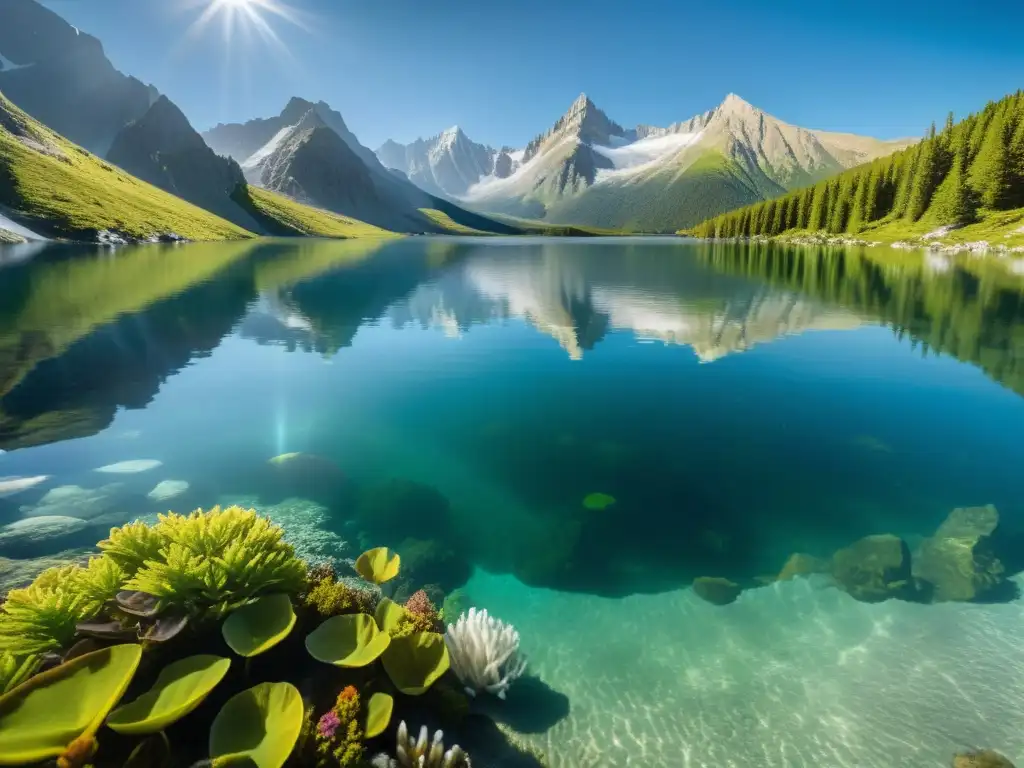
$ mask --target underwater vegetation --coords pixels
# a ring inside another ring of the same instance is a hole
[[[354,562],[358,578],[339,577],[328,564],[309,568],[282,539],[282,530],[252,510],[215,508],[186,515],[164,514],[154,526],[138,522],[113,529],[88,564],[49,569],[23,590],[12,590],[0,611],[0,765],[20,765],[54,759],[58,768],[167,767],[205,761],[212,765],[351,767],[390,766],[469,768],[469,757],[457,745],[445,750],[440,730],[430,742],[426,726],[412,739],[403,719],[394,742],[387,739],[394,713],[422,716],[424,703],[461,714],[464,706],[451,699],[458,687],[503,694],[526,666],[518,657],[518,633],[473,608],[445,633],[441,615],[424,590],[417,590],[403,604],[380,596],[380,587],[399,576],[402,558],[387,548],[369,549]],[[436,697],[424,696],[448,676]],[[205,745],[197,745],[195,733],[209,733]]]

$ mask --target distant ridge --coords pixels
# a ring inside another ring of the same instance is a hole
[[[580,94],[561,118],[519,150],[497,150],[476,144],[462,134],[455,143],[445,139],[446,134],[405,146],[388,141],[378,149],[378,157],[426,189],[440,189],[466,205],[484,211],[556,223],[662,232],[673,231],[711,215],[807,184],[906,146],[909,140],[887,141],[852,135],[809,130],[784,123],[731,93],[712,110],[663,128],[643,124],[628,130],[611,119],[585,94]],[[444,150],[445,143],[462,145],[458,152]],[[455,164],[461,172],[453,177],[446,169]],[[464,160],[473,152],[476,162]]]

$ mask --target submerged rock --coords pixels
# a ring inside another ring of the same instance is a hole
[[[97,472],[112,474],[133,474],[148,471],[156,468],[162,466],[162,462],[158,460],[145,459],[120,462],[103,466],[96,469]]]
[[[803,576],[815,574],[830,574],[831,568],[829,561],[804,553],[794,553],[788,559],[779,573],[775,580],[780,581],[788,580],[798,576]]]
[[[30,477],[8,477],[0,478],[0,498],[4,498],[27,491],[48,480],[49,475],[41,475]]]
[[[76,563],[84,564],[88,559],[90,551],[83,549],[69,549],[54,554],[31,559],[13,559],[5,557],[0,557],[0,598],[11,589],[27,586],[41,573],[50,568]]]
[[[952,511],[933,536],[923,541],[914,559],[913,570],[915,576],[933,585],[935,601],[969,601],[984,597],[1005,582],[1006,569],[995,553],[994,540],[999,523],[999,513],[993,505],[980,507],[958,508]]]
[[[188,491],[190,487],[189,483],[185,481],[175,480],[164,480],[157,484],[147,495],[148,498],[155,501],[165,501],[176,497]]]
[[[0,528],[0,555],[22,558],[36,557],[42,555],[52,554],[76,545],[84,546],[83,542],[79,541],[92,526],[86,521],[79,518],[64,516],[44,516],[23,519]]]
[[[736,600],[743,590],[740,585],[728,579],[720,577],[699,577],[693,581],[693,589],[695,594],[707,602],[720,606],[728,605]]]
[[[866,537],[835,553],[832,560],[831,573],[841,588],[856,599],[865,602],[878,602],[893,598],[912,600],[917,598],[918,592],[911,570],[911,554],[905,541],[895,535],[881,534]]]
[[[997,752],[990,750],[983,750],[975,752],[960,753],[953,757],[952,768],[1014,768],[1013,763],[1007,758]]]
[[[119,483],[112,483],[93,489],[85,488],[75,485],[60,486],[49,490],[35,506],[23,506],[19,509],[25,518],[40,517],[69,517],[92,521],[116,510],[124,502],[123,485]]]

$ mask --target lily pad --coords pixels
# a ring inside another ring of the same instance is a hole
[[[396,628],[402,617],[407,614],[407,610],[402,606],[387,598],[382,598],[379,602],[375,614],[375,620],[380,630],[390,634]]]
[[[382,657],[384,667],[395,686],[403,693],[409,695],[420,695],[426,692],[434,682],[449,669],[450,661],[446,644],[442,634],[430,632],[417,632],[404,637],[392,638]]]
[[[174,662],[161,671],[153,687],[133,701],[114,710],[107,718],[107,725],[116,732],[129,735],[144,735],[159,732],[193,711],[225,676],[231,664],[229,659],[212,655],[196,655]]]
[[[369,698],[367,705],[366,718],[364,725],[364,739],[370,739],[375,737],[386,731],[391,719],[394,701],[389,694],[377,692]]]
[[[289,596],[285,594],[274,594],[262,597],[252,603],[242,606],[230,614],[222,626],[222,634],[226,643],[237,654],[244,657],[256,656],[268,650],[279,643],[290,633],[296,622],[296,617]]]
[[[355,564],[355,569],[359,575],[368,581],[379,585],[392,579],[398,574],[400,566],[400,558],[398,554],[390,552],[387,547],[379,547],[367,551],[360,555]]]
[[[392,638],[385,632],[380,632],[373,618],[365,614],[347,614],[333,617],[325,621],[306,638],[305,645],[311,656],[319,661],[341,667],[357,668],[366,666],[376,660],[387,649]]]
[[[141,659],[141,645],[122,643],[87,654],[30,678],[0,698],[0,765],[19,765],[37,762],[60,756],[72,742],[82,737],[91,737],[128,686]]]
[[[289,757],[299,736],[304,714],[302,699],[298,689],[288,682],[259,684],[232,697],[219,712],[212,724],[209,743],[210,753],[214,766],[243,765],[253,768],[281,768]]]
[[[599,493],[592,493],[586,496],[583,501],[583,505],[586,509],[594,511],[601,511],[615,504],[617,500],[609,494],[597,492]]]

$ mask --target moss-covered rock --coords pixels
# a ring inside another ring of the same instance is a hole
[[[387,543],[393,543],[397,537],[411,537],[425,539],[445,539],[450,527],[450,507],[448,499],[432,486],[406,479],[393,479],[369,490],[360,501],[356,516],[360,529],[371,537],[378,537]]]
[[[917,598],[918,592],[911,570],[911,556],[906,541],[890,533],[865,537],[834,554],[831,565],[832,575],[841,588],[857,600],[868,602],[878,602],[893,598],[913,600]]]
[[[720,577],[699,577],[693,581],[694,592],[705,601],[719,606],[723,606],[734,602],[742,592],[742,586],[728,579]]]
[[[923,541],[914,559],[913,574],[934,586],[934,600],[943,601],[969,601],[985,597],[1005,583],[1006,569],[996,554],[995,546],[999,523],[999,513],[993,505],[957,509],[952,511],[933,536]]]
[[[1008,759],[1002,755],[992,750],[981,750],[981,751],[961,753],[954,756],[952,764],[952,768],[1014,768],[1013,763]]]

